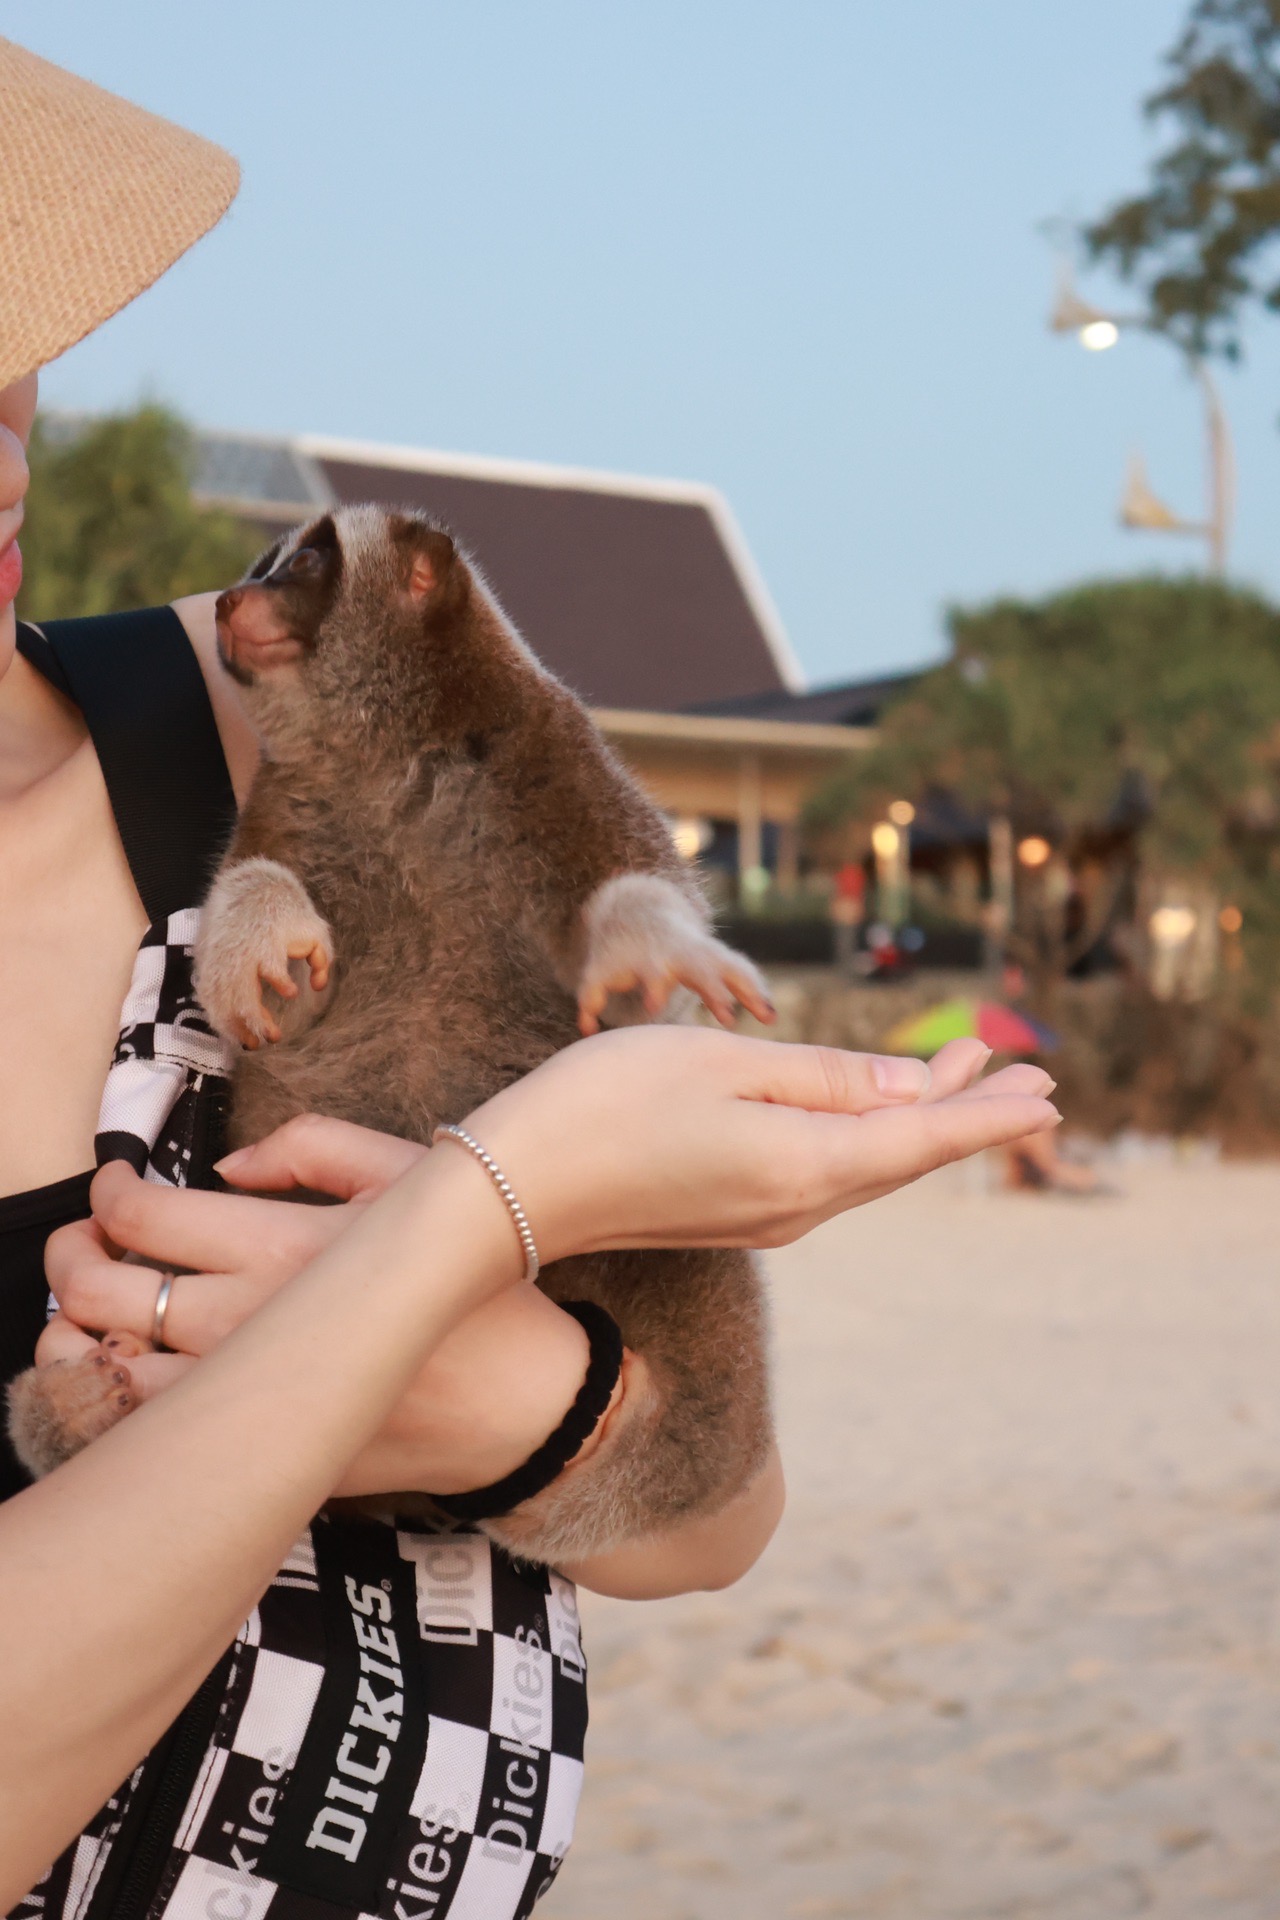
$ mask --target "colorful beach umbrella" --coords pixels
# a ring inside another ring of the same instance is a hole
[[[896,1025],[882,1044],[891,1052],[928,1056],[952,1039],[975,1036],[998,1053],[1033,1054],[1054,1051],[1060,1043],[1056,1034],[1044,1024],[999,1003],[958,998],[937,1005]]]

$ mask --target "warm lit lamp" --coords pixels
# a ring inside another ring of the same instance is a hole
[[[1179,947],[1189,939],[1196,929],[1197,915],[1193,909],[1186,905],[1167,904],[1159,907],[1150,915],[1148,925],[1150,934],[1156,946],[1167,949]]]
[[[1197,535],[1207,540],[1210,570],[1217,575],[1224,571],[1235,496],[1235,466],[1229,431],[1216,384],[1202,355],[1191,354],[1188,361],[1203,397],[1209,482],[1207,515],[1203,521],[1186,520],[1172,512],[1150,489],[1141,459],[1133,459],[1121,507],[1121,522],[1126,528]],[[1152,332],[1152,322],[1144,316],[1107,313],[1082,299],[1075,288],[1070,261],[1060,257],[1057,290],[1047,324],[1054,333],[1075,333],[1081,345],[1095,353],[1115,346],[1122,328]]]
[[[1092,351],[1103,351],[1115,345],[1119,337],[1119,324],[1113,317],[1083,300],[1075,290],[1069,264],[1062,262],[1059,268],[1058,290],[1049,318],[1050,330],[1060,333],[1075,333],[1083,346]]]
[[[713,831],[708,821],[697,817],[683,816],[671,821],[670,828],[673,844],[680,857],[692,863],[709,845],[713,837]]]

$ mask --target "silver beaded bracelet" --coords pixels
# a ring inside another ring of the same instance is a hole
[[[468,1150],[481,1164],[489,1176],[512,1218],[525,1258],[524,1280],[531,1282],[537,1279],[540,1269],[539,1257],[528,1219],[513,1189],[495,1160],[479,1142],[460,1125],[447,1124],[436,1127],[432,1136],[433,1147],[442,1137],[451,1138]]]

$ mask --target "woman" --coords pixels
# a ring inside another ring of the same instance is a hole
[[[217,218],[234,192],[235,167],[213,149],[0,42],[0,227],[13,236],[0,338],[0,1028],[9,1085],[0,1116],[0,1304],[6,1376],[30,1361],[43,1294],[40,1251],[50,1229],[49,1277],[73,1319],[52,1328],[42,1355],[116,1361],[73,1323],[150,1333],[203,1359],[146,1355],[133,1367],[140,1408],[57,1473],[0,1506],[0,1897],[17,1901],[64,1847],[65,1876],[44,1881],[30,1912],[141,1914],[187,1905],[193,1864],[204,1912],[244,1920],[292,1890],[356,1910],[444,1912],[464,1873],[470,1912],[523,1914],[557,1865],[576,1793],[573,1756],[543,1738],[540,1690],[557,1624],[575,1646],[569,1582],[495,1562],[485,1591],[491,1677],[513,1645],[507,1727],[454,1725],[442,1708],[478,1638],[447,1645],[429,1539],[365,1527],[358,1548],[385,1568],[381,1581],[323,1580],[325,1557],[346,1552],[341,1523],[306,1529],[334,1489],[472,1486],[511,1471],[555,1427],[583,1381],[583,1331],[525,1286],[513,1221],[481,1164],[460,1147],[432,1153],[326,1122],[295,1124],[223,1170],[243,1187],[318,1186],[346,1200],[329,1210],[155,1186],[116,1160],[88,1187],[98,1103],[160,853],[117,831],[126,786],[110,786],[94,737],[31,635],[15,654],[16,549],[37,367],[131,298]],[[515,1184],[544,1260],[607,1245],[779,1242],[948,1158],[1055,1124],[1044,1076],[1028,1068],[966,1093],[982,1054],[961,1044],[912,1082],[889,1080],[897,1064],[759,1045],[710,1034],[652,1031],[609,1035],[570,1049],[469,1118],[468,1126]],[[781,1503],[776,1462],[732,1511],[575,1572],[615,1592],[668,1591],[735,1578],[768,1538]],[[486,1795],[461,1845],[455,1808],[419,1797],[422,1784],[467,1732],[481,1740]],[[254,747],[213,668],[205,608],[190,602],[179,613],[207,677],[231,776],[244,788]],[[243,1765],[261,1770],[243,1821],[214,1855],[183,1841]],[[297,1816],[298,1782],[316,1738],[337,1757],[317,1775],[320,1802],[296,1833],[291,1872],[268,1874],[259,1857]],[[270,1686],[260,1623],[272,1595],[279,1616],[321,1633],[317,1661],[277,1653]],[[416,1740],[409,1853],[383,1820],[385,1787]],[[156,1276],[118,1263],[125,1248],[190,1269],[157,1317]],[[341,1727],[325,1723],[339,1651],[350,1667],[352,1715]],[[464,1534],[443,1536],[456,1556],[489,1549]],[[302,1667],[315,1676],[309,1705],[296,1710]],[[409,1632],[396,1610],[408,1564]],[[538,1780],[539,1837],[527,1812]]]

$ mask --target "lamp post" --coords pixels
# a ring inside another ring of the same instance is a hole
[[[1204,520],[1188,520],[1171,511],[1150,488],[1141,456],[1133,458],[1120,509],[1121,523],[1129,528],[1189,535],[1206,539],[1211,573],[1224,573],[1235,500],[1235,461],[1230,435],[1218,388],[1203,358],[1189,354],[1189,363],[1199,386],[1204,406],[1208,508]],[[1087,351],[1105,351],[1116,344],[1122,330],[1153,330],[1143,316],[1109,313],[1079,298],[1068,263],[1060,265],[1058,291],[1047,323],[1054,333],[1074,333]]]

